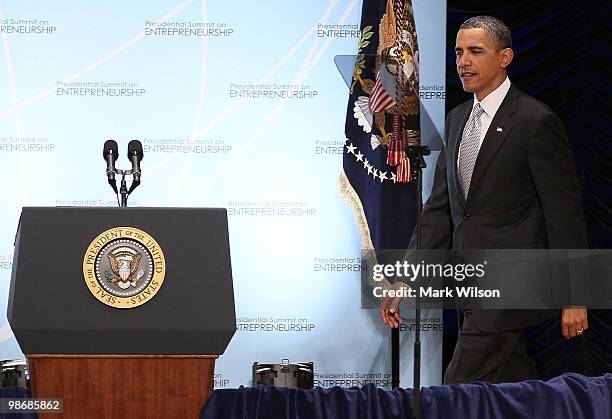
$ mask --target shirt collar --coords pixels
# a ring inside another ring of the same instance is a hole
[[[488,95],[480,102],[477,100],[474,94],[474,102],[473,106],[476,106],[476,104],[480,103],[481,106],[488,117],[492,119],[499,108],[501,104],[508,92],[511,86],[510,80],[507,76],[503,83],[499,86],[492,92]]]

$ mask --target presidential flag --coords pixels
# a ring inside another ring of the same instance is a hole
[[[363,249],[407,249],[415,225],[416,211],[416,188],[409,159],[405,152],[406,146],[420,144],[419,111],[419,50],[411,0],[364,1],[362,14],[359,46],[353,73],[346,119],[343,170],[340,179],[340,189],[353,207],[361,233]]]

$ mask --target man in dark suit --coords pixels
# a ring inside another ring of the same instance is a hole
[[[447,116],[445,128],[445,145],[437,160],[432,191],[422,213],[422,246],[426,249],[490,249],[523,248],[573,249],[588,247],[580,191],[571,150],[562,122],[547,106],[521,92],[511,84],[506,71],[513,58],[510,30],[500,19],[480,15],[463,23],[456,37],[456,58],[457,70],[465,91],[474,94],[473,98],[452,110]],[[510,382],[538,378],[535,364],[526,351],[524,328],[543,321],[541,310],[462,310],[462,324],[453,358],[445,374],[444,381],[449,384],[477,381]],[[586,307],[565,306],[562,311],[562,335],[568,339],[581,334],[588,328]],[[391,327],[399,327],[400,317],[396,301],[384,298],[380,310],[383,321]]]

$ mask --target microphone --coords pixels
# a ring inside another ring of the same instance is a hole
[[[118,193],[115,177],[115,162],[118,157],[118,146],[116,141],[112,140],[108,140],[104,143],[103,150],[103,157],[107,164],[106,175],[107,173],[108,182],[113,189],[116,194]]]
[[[140,162],[143,158],[143,150],[142,143],[138,140],[131,140],[128,145],[128,157],[132,163],[132,172],[133,180],[128,193],[129,194],[140,184],[141,174],[140,166]]]

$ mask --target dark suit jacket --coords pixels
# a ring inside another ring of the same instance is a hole
[[[511,86],[496,114],[485,137],[476,160],[467,201],[464,199],[457,173],[457,157],[462,134],[473,105],[472,99],[451,110],[446,121],[444,147],[437,160],[432,191],[422,213],[422,246],[426,249],[490,249],[521,248],[586,249],[587,241],[580,188],[578,183],[571,149],[562,122],[547,106]],[[515,329],[536,324],[542,320],[542,312],[527,310],[491,310],[486,312],[474,311],[473,320],[479,329],[492,332]]]

